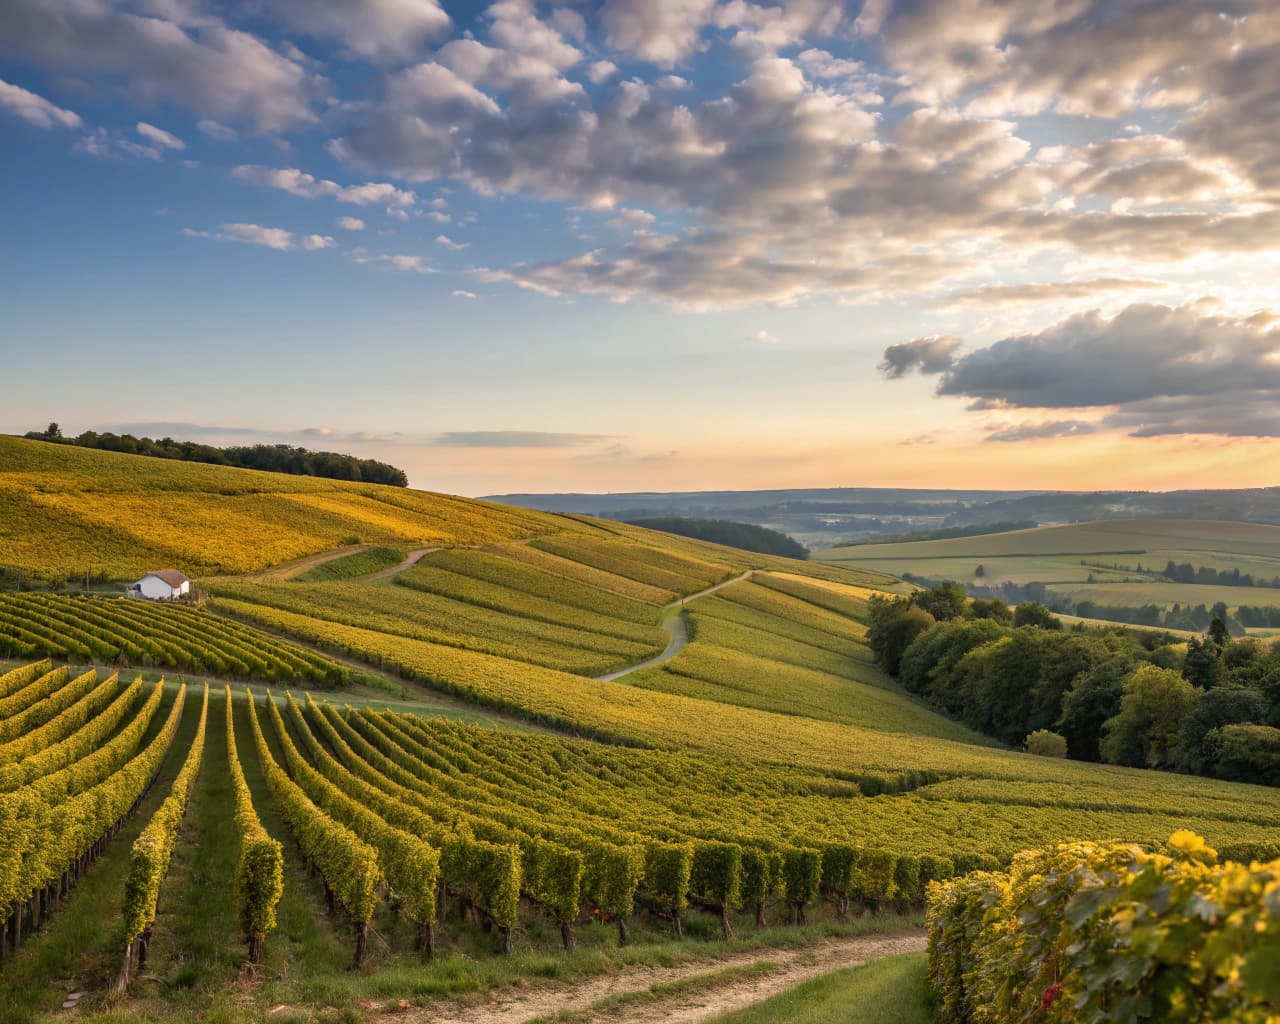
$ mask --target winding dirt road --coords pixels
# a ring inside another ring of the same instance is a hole
[[[395,1020],[421,1024],[526,1024],[533,1019],[573,1013],[585,1021],[608,1021],[612,1024],[695,1024],[771,997],[816,976],[893,955],[924,951],[927,937],[922,928],[898,933],[829,940],[799,949],[755,949],[715,959],[669,967],[635,966],[568,985],[561,983],[531,984],[494,991],[484,1003],[467,1006],[442,1002],[397,1013]],[[667,993],[652,988],[705,976],[706,984],[692,985],[682,991]],[[728,973],[720,983],[713,976],[730,968],[744,968],[764,962],[772,968],[739,975]],[[643,993],[645,998],[596,1006],[603,1001],[622,995]]]
[[[661,654],[636,664],[593,678],[597,681],[606,682],[614,681],[635,672],[660,665],[676,657],[689,641],[688,624],[682,609],[690,602],[713,594],[727,587],[750,579],[756,570],[748,570],[740,575],[687,596],[665,607],[664,614],[680,609],[675,615],[667,615],[662,624],[669,636],[668,645]]]
[[[442,549],[438,547],[428,547],[409,551],[403,561],[396,565],[377,572],[356,578],[355,582],[364,582],[386,578],[399,574],[412,567],[426,555]]]

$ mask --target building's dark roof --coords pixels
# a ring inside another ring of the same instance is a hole
[[[190,582],[189,578],[180,571],[173,569],[162,569],[160,570],[151,570],[145,575],[159,578],[174,588],[178,588],[184,583]]]

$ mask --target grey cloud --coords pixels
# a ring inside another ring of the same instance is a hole
[[[1280,436],[1280,315],[1264,312],[1245,317],[1206,314],[1204,304],[1175,307],[1134,303],[1109,320],[1096,311],[1074,316],[1039,332],[1006,338],[960,357],[939,371],[938,395],[971,398],[971,409],[1110,409],[1103,424],[1141,436],[1175,433],[1209,433],[1236,436]],[[897,365],[912,368],[910,342]]]
[[[616,435],[507,430],[482,430],[478,431],[454,431],[442,433],[433,439],[434,444],[452,447],[507,448],[573,448],[593,445],[615,440]]]
[[[205,17],[189,25],[119,10],[100,0],[56,5],[35,0],[6,0],[0,7],[0,50],[25,63],[76,73],[122,77],[134,97],[150,103],[176,103],[206,117],[250,122],[258,130],[271,131],[317,120],[310,106],[321,94],[324,82],[297,61],[274,50],[257,37]]]
[[[1097,428],[1093,423],[1077,420],[1058,420],[1040,423],[1016,424],[993,428],[983,440],[990,442],[1014,442],[1078,436],[1093,433]]]
[[[900,379],[914,370],[927,375],[939,374],[951,368],[955,362],[955,354],[961,343],[959,338],[952,336],[931,336],[889,346],[885,351],[883,359],[878,368],[883,375],[890,379]]]

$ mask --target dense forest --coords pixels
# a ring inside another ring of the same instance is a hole
[[[809,558],[808,549],[787,535],[761,526],[725,520],[697,519],[678,517],[633,518],[627,521],[637,526],[724,545],[748,551],[800,559]]]
[[[51,423],[46,430],[28,432],[24,438],[136,455],[315,477],[408,487],[408,478],[403,470],[383,462],[330,452],[318,452],[283,444],[219,447],[169,438],[155,439],[124,434],[88,431],[74,437],[64,437],[57,423]]]
[[[880,663],[908,689],[979,731],[1032,752],[1132,766],[1164,769],[1280,786],[1280,650],[1251,639],[1233,640],[1221,618],[1211,619],[1206,635],[1183,643],[1164,633],[1139,634],[1116,628],[1077,629],[1070,632],[1043,606],[1029,601],[1013,609],[998,599],[969,600],[958,583],[948,583],[907,597],[874,599],[869,641]]]

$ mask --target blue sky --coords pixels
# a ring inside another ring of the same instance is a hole
[[[122,428],[221,442],[280,440],[383,457],[406,467],[415,485],[465,493],[834,485],[1160,487],[1280,484],[1280,338],[1275,281],[1280,270],[1280,14],[1267,2],[860,0],[623,0],[465,4],[424,0],[9,0],[0,11],[0,334],[10,382],[0,430]]]

